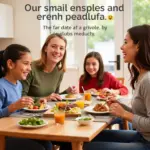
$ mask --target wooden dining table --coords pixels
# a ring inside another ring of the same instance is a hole
[[[22,118],[14,117],[8,117],[4,118],[1,118],[0,121],[0,150],[5,150],[5,137],[18,137],[23,138],[36,139],[53,141],[72,142],[72,150],[82,150],[83,143],[85,142],[89,142],[97,135],[102,131],[108,126],[108,123],[104,122],[92,122],[92,124],[88,126],[79,126],[77,122],[72,120],[66,120],[64,124],[65,125],[61,125],[55,124],[54,119],[47,119],[48,123],[49,124],[41,128],[31,129],[22,128],[17,125],[17,122]]]
[[[11,117],[7,117],[3,118],[0,119],[0,150],[5,150],[5,138],[6,136],[15,137],[44,140],[54,141],[71,142],[72,144],[72,150],[82,150],[83,143],[85,142],[89,142],[97,135],[102,131],[107,128],[109,124],[113,119],[113,117],[107,117],[106,120],[104,115],[102,118],[104,118],[104,119],[98,118],[97,122],[92,122],[92,124],[88,126],[79,126],[77,122],[74,120],[69,120],[66,118],[64,125],[59,125],[55,124],[55,122],[53,118],[43,118],[48,121],[48,125],[41,128],[31,129],[27,129],[19,127],[17,124],[18,121],[21,120],[22,114],[18,116],[18,114]],[[94,96],[92,99],[92,105],[93,105],[99,102],[99,100],[98,102]],[[50,102],[49,105],[53,106],[56,102]],[[127,98],[125,95],[123,102],[127,102],[126,99]]]

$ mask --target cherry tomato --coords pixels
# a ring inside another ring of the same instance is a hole
[[[105,98],[105,96],[104,95],[100,95],[100,98]]]
[[[33,106],[33,109],[39,109],[39,107],[37,106]]]

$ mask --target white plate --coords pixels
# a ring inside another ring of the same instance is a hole
[[[30,125],[20,125],[19,123],[21,120],[16,124],[20,127],[27,128],[40,128],[45,126],[49,124],[48,123],[47,121],[42,119],[44,122],[44,124],[40,125],[34,125],[36,126]]]
[[[89,106],[85,108],[84,107],[84,111],[90,113],[96,114],[100,114],[111,113],[108,111],[102,111],[104,112],[95,111],[93,110],[94,106]]]
[[[91,95],[94,96],[98,96],[100,94],[98,93],[91,92]]]
[[[98,96],[98,94],[94,93],[90,94],[93,96]]]
[[[51,107],[49,105],[45,105],[47,106],[43,109],[32,109],[26,108],[28,107],[23,108],[23,110],[33,112],[42,112],[46,111]]]
[[[73,98],[66,98],[65,96],[69,94],[63,94],[61,95],[60,95],[63,101],[64,100],[70,100],[71,101],[76,100],[82,98],[82,96],[78,94],[74,95],[77,97]]]
[[[99,96],[97,96],[96,99],[99,100],[104,100],[104,101],[108,99],[106,98],[102,98]],[[120,95],[116,95],[115,99],[116,97],[116,100],[120,100],[122,97]]]

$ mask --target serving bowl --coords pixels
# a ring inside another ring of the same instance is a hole
[[[94,120],[94,118],[87,116],[80,116],[82,117],[77,117],[76,120],[77,121],[79,125],[90,125]]]

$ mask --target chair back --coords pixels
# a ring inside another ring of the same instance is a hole
[[[124,78],[120,77],[116,78],[119,80],[121,84],[124,84]]]

